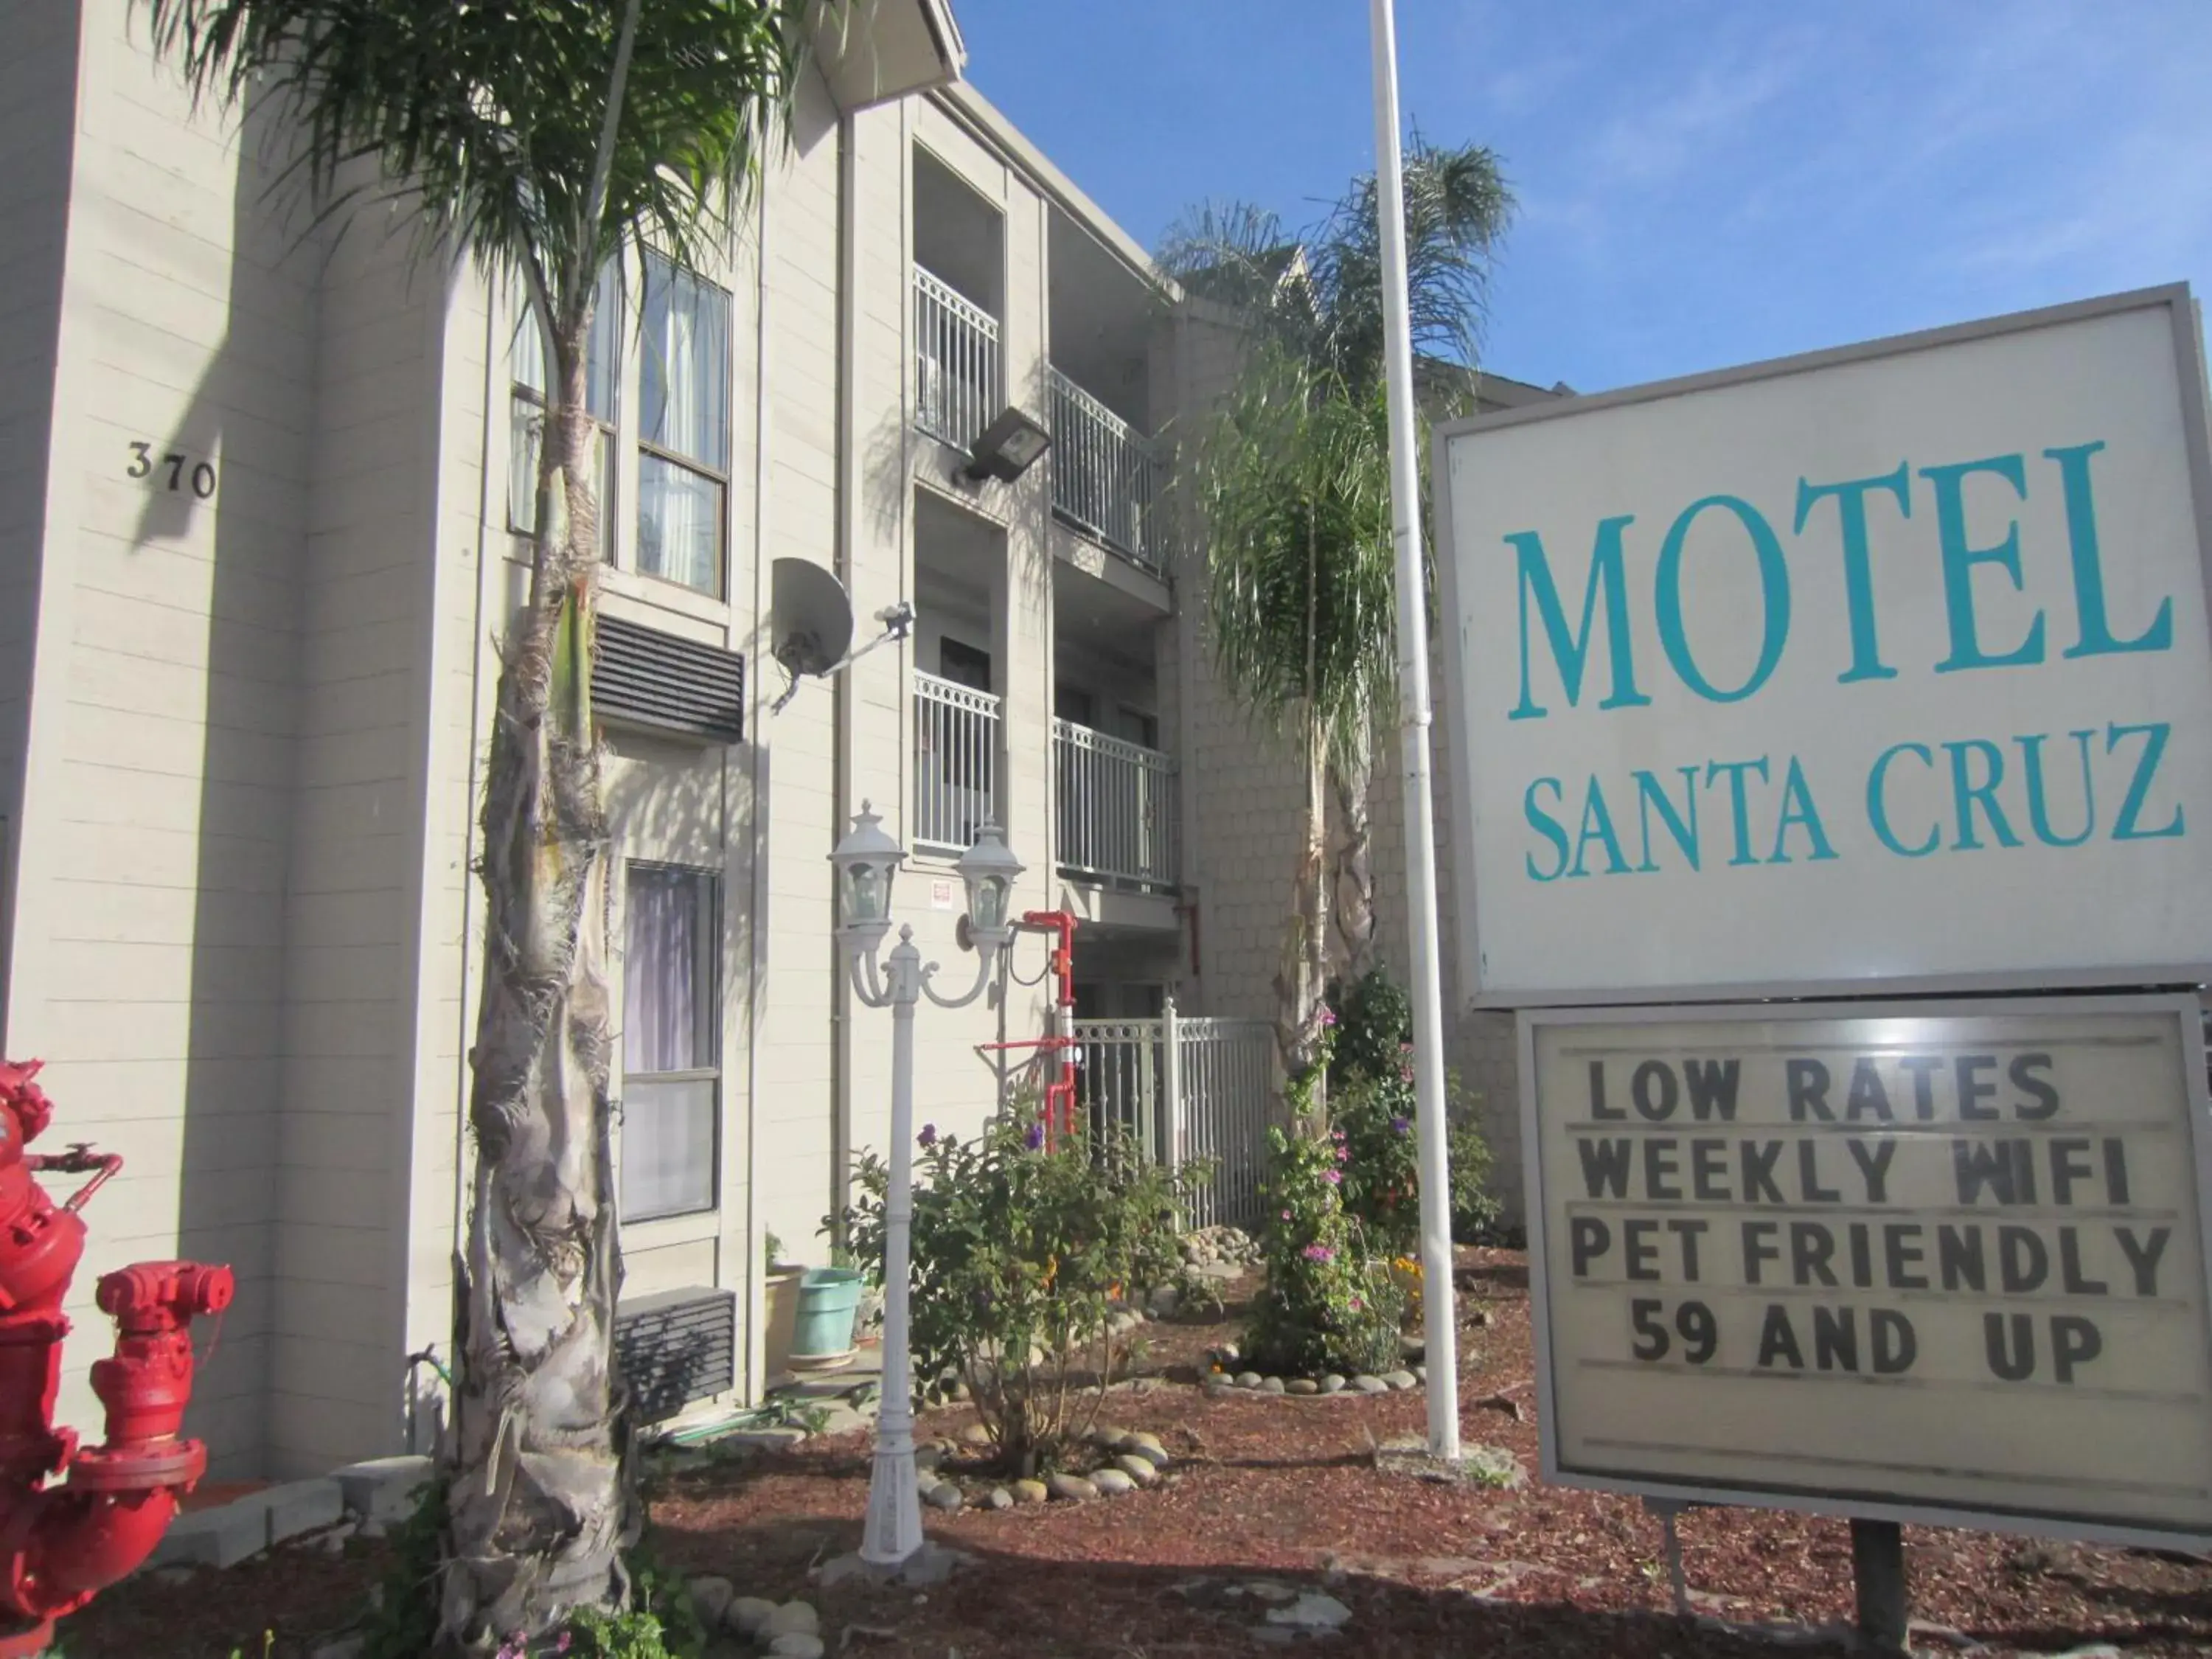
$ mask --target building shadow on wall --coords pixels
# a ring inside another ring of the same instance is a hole
[[[178,849],[175,858],[155,858],[137,878],[170,892],[149,896],[137,937],[152,945],[179,942],[167,917],[178,888],[190,884],[189,949],[180,975],[161,994],[183,1001],[182,1054],[158,1038],[125,1048],[164,1064],[182,1059],[182,1098],[137,1102],[147,1117],[181,1112],[175,1166],[176,1256],[229,1265],[238,1279],[237,1301],[216,1326],[203,1322],[188,1431],[208,1440],[216,1475],[258,1474],[266,1451],[285,989],[286,886],[294,775],[300,609],[313,410],[313,321],[318,253],[304,219],[264,186],[278,128],[264,100],[248,110],[234,143],[240,156],[232,206],[227,323],[180,416],[167,431],[145,431],[128,461],[144,495],[131,535],[135,556],[167,550],[205,561],[204,614],[196,614],[187,577],[150,577],[137,596],[176,610],[149,652],[175,689],[176,751],[151,768],[197,789],[196,811],[149,826],[149,840]],[[166,1030],[149,1017],[147,1037]]]

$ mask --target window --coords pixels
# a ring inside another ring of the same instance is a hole
[[[724,292],[648,252],[646,256],[641,355],[636,568],[717,597],[722,586],[724,507],[729,458],[729,301]]]
[[[1088,727],[1092,724],[1092,699],[1088,692],[1066,685],[1059,685],[1055,690],[1055,717],[1074,725]]]
[[[992,690],[992,661],[989,653],[945,636],[939,641],[939,677],[957,684],[988,694]]]
[[[719,927],[716,878],[708,872],[635,863],[628,868],[625,890],[623,1071],[619,1199],[622,1218],[630,1222],[709,1210],[715,1204],[718,1109]]]
[[[618,419],[623,293],[619,262],[611,261],[600,275],[586,356],[586,406],[596,423],[595,469],[605,558],[613,559],[615,427]],[[535,532],[538,465],[544,428],[547,374],[544,338],[532,308],[521,304],[510,352],[513,378],[508,523],[511,532],[526,536]]]

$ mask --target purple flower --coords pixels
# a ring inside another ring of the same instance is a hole
[[[1333,1260],[1334,1252],[1330,1247],[1319,1243],[1312,1243],[1304,1247],[1301,1253],[1305,1259],[1317,1262],[1327,1262]]]
[[[939,1138],[937,1131],[933,1123],[925,1123],[918,1137],[919,1144],[925,1148],[934,1146]]]
[[[1331,1169],[1324,1172],[1324,1178],[1332,1184],[1340,1185],[1343,1179],[1342,1170],[1336,1169]]]
[[[1030,1150],[1035,1151],[1042,1148],[1045,1139],[1044,1124],[1041,1121],[1032,1122],[1024,1137],[1024,1144]]]
[[[1391,1121],[1390,1126],[1394,1133],[1402,1136],[1408,1133],[1411,1127],[1410,1121],[1403,1116],[1395,1116]]]
[[[555,1649],[556,1654],[564,1654],[569,1651],[573,1639],[573,1632],[564,1630],[561,1634]]]
[[[1321,1007],[1319,1016],[1321,1024],[1325,1028],[1334,1027],[1338,1022],[1334,1011],[1324,1004]]]
[[[1335,1161],[1339,1165],[1347,1163],[1350,1156],[1348,1147],[1340,1145],[1337,1148],[1335,1153]]]
[[[1292,1212],[1285,1208],[1281,1213],[1281,1218],[1285,1221],[1289,1221],[1292,1219]]]

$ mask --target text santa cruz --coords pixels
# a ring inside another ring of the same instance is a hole
[[[2185,816],[2160,786],[2171,725],[2144,709],[2120,720],[2106,714],[2057,732],[1904,734],[1881,750],[1862,778],[1815,779],[1795,754],[1695,755],[1613,777],[1537,775],[1522,790],[1526,876],[1534,882],[1838,859],[1857,844],[1905,860],[2036,843],[2052,848],[2183,837]],[[2173,648],[2173,600],[2162,597],[2147,617],[2116,617],[2109,611],[2094,496],[2100,441],[1917,467],[1906,459],[1888,473],[1829,482],[1796,480],[1792,536],[1832,511],[1840,538],[1839,592],[1844,619],[1835,683],[1844,687],[1891,680],[1916,665],[1936,675],[1972,673]],[[1793,628],[1793,567],[1774,525],[1741,495],[1713,493],[1684,506],[1663,533],[1652,573],[1650,611],[1666,669],[1689,695],[1717,705],[1755,698],[1782,665]],[[1621,514],[1597,524],[1587,585],[1573,620],[1538,531],[1506,534],[1517,562],[1519,693],[1510,720],[1540,720],[1581,706],[1587,683],[1603,675],[1598,712],[1650,706],[1652,665],[1638,659],[1626,554],[1635,515]],[[1876,623],[1877,526],[1919,514],[1935,518],[1947,653],[1931,664],[1898,665]],[[1744,557],[1759,596],[1756,656],[1739,683],[1718,684],[1692,643],[1684,595],[1684,562],[1696,529],[1700,559]],[[2067,580],[2045,596],[2029,592],[2015,504],[2035,490],[2057,492],[2065,524]],[[2032,615],[2002,628],[1978,610],[1976,574],[1988,567],[1990,583],[2036,601]],[[1945,807],[1903,815],[1894,805],[1899,782],[1914,775],[1939,787]],[[1831,795],[1848,795],[1872,842],[1839,833],[1844,809]],[[1532,636],[1548,654],[1558,692],[1532,672]]]

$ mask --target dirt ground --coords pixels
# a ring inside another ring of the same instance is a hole
[[[1144,1392],[1116,1392],[1108,1413],[1120,1427],[1156,1431],[1176,1462],[1174,1484],[1104,1501],[928,1517],[930,1535],[974,1557],[949,1583],[927,1593],[848,1584],[823,1592],[809,1570],[857,1545],[869,1467],[865,1432],[815,1440],[788,1452],[710,1463],[671,1478],[653,1504],[657,1548],[684,1568],[730,1577],[740,1593],[815,1601],[830,1653],[910,1659],[1176,1659],[1272,1651],[1262,1595],[1322,1589],[1351,1608],[1351,1622],[1322,1646],[1364,1659],[1524,1654],[1567,1659],[1710,1659],[1779,1650],[1753,1626],[1788,1625],[1801,1654],[1842,1655],[1842,1641],[1806,1639],[1850,1617],[1850,1550],[1845,1523],[1753,1510],[1697,1510],[1678,1522],[1697,1621],[1675,1618],[1660,1523],[1633,1500],[1532,1485],[1519,1492],[1433,1484],[1374,1467],[1375,1443],[1424,1428],[1420,1394],[1316,1399],[1204,1394],[1189,1382],[1209,1346],[1235,1338],[1238,1303],[1146,1329],[1152,1379]],[[1932,1653],[2051,1654],[2104,1643],[2130,1656],[2212,1653],[2212,1562],[1915,1527],[1905,1533],[1917,1650]],[[169,1583],[142,1576],[64,1627],[70,1659],[227,1659],[234,1645],[256,1659],[270,1629],[276,1659],[307,1655],[314,1638],[346,1623],[381,1567],[380,1547],[354,1540],[335,1557],[308,1544],[227,1573]],[[1533,1470],[1537,1456],[1525,1266],[1516,1253],[1465,1252],[1468,1311],[1487,1322],[1462,1332],[1462,1418],[1467,1440],[1510,1449]],[[954,1435],[973,1415],[957,1407],[926,1414],[923,1434]]]

